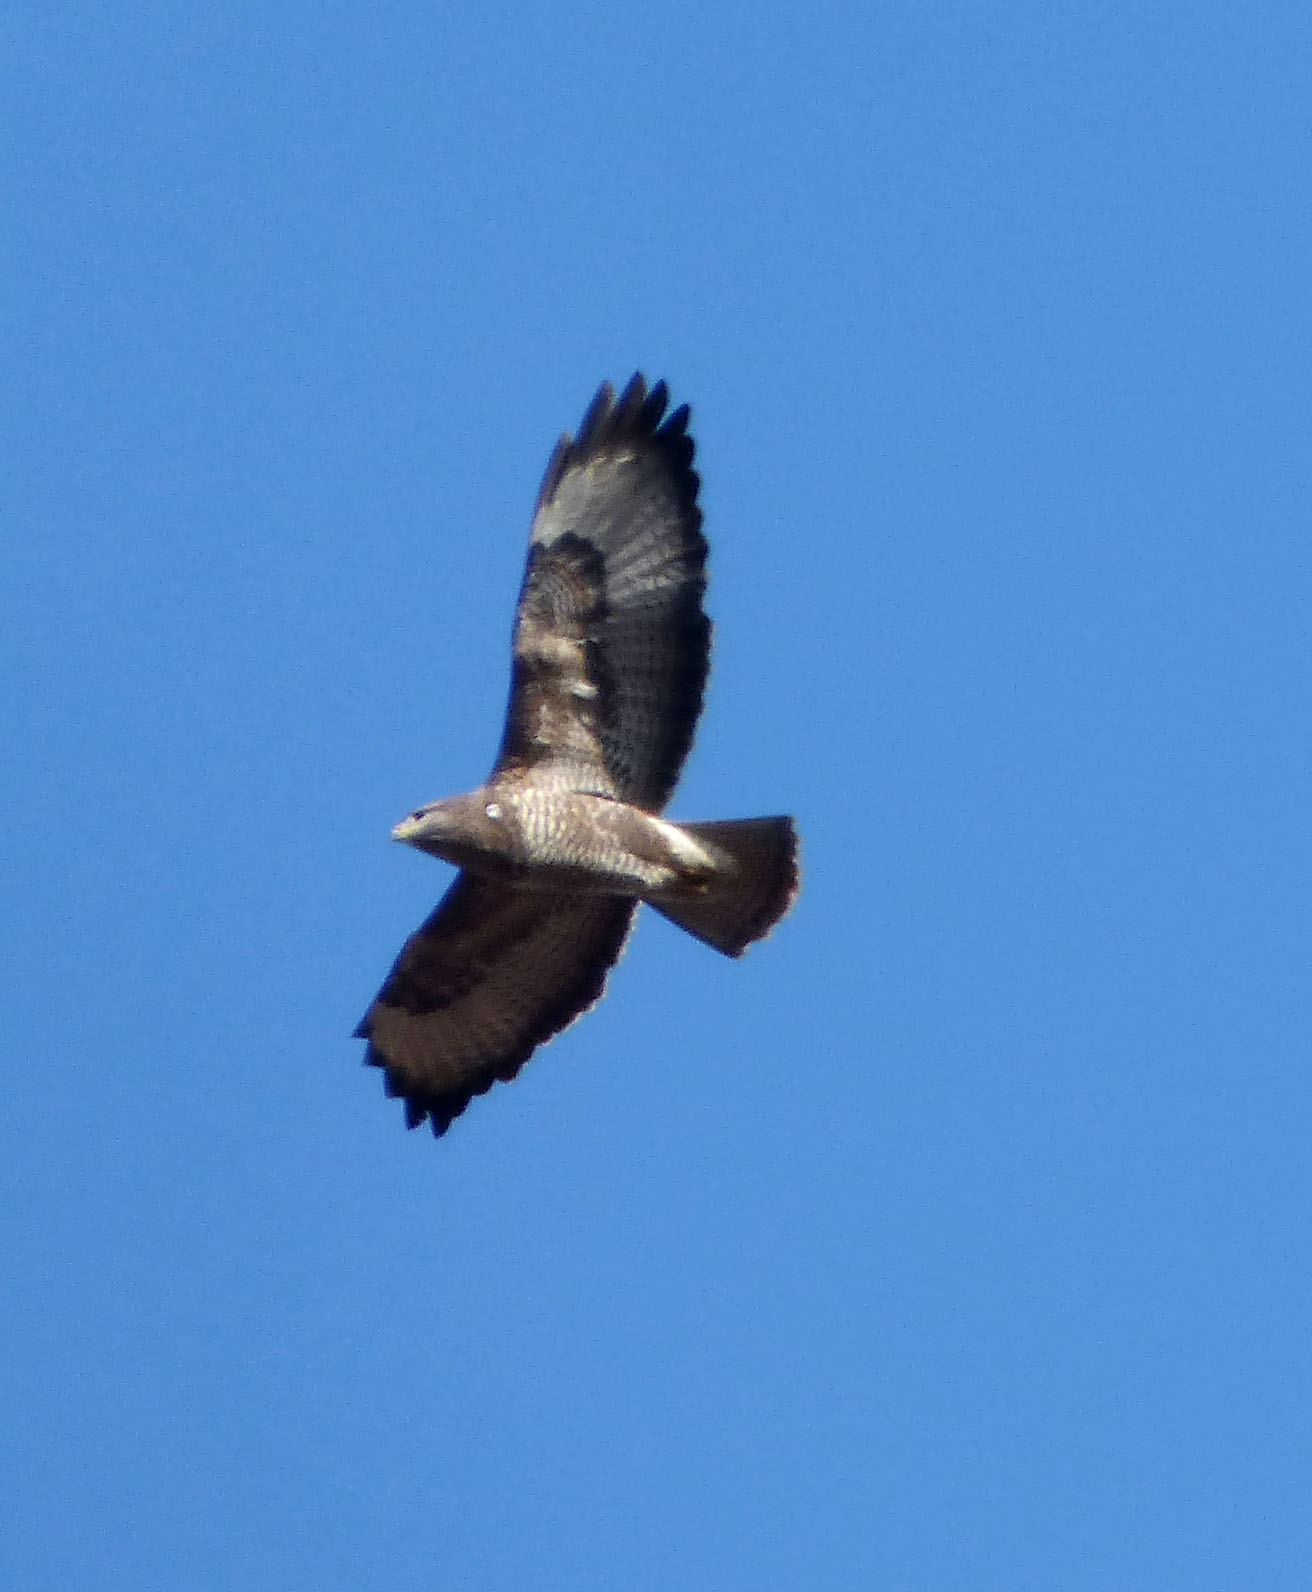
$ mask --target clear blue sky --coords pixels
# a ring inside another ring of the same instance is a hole
[[[1309,731],[1312,157],[1307,6],[1043,4],[426,6],[20,5],[5,27],[2,409],[0,983],[8,1068],[0,1147],[5,1260],[0,1581],[22,1592],[466,1591],[1223,1592],[1307,1585],[1312,1554]],[[551,445],[604,379],[641,369],[694,406],[718,640],[707,711],[675,815],[796,811],[806,840],[806,891],[780,932],[734,965],[646,916],[600,1007],[436,1142],[407,1132],[348,1034],[449,871],[387,839],[400,815],[483,777],[500,736],[509,628],[533,493]]]

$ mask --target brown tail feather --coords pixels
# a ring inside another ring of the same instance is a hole
[[[651,905],[687,932],[729,956],[740,956],[749,944],[767,935],[792,904],[799,888],[798,841],[794,821],[786,816],[686,824],[678,826],[723,860],[723,868],[692,892],[672,892],[665,896],[648,898]]]

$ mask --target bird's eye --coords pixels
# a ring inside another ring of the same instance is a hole
[[[485,805],[485,813],[488,818],[494,820],[499,820],[502,816],[502,809],[499,803],[492,802]]]
[[[421,810],[415,810],[410,816],[410,821],[419,821],[424,815],[422,808]]]

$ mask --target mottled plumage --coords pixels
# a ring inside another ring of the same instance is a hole
[[[666,416],[667,390],[635,376],[617,399],[609,384],[600,388],[575,438],[563,437],[552,456],[538,497],[514,632],[511,692],[503,740],[493,772],[484,788],[419,809],[392,834],[462,869],[440,905],[406,945],[356,1033],[369,1041],[365,1060],[384,1069],[388,1092],[403,1098],[410,1127],[427,1119],[440,1135],[477,1093],[514,1076],[535,1048],[596,1003],[642,899],[725,954],[737,956],[785,913],[797,890],[796,834],[787,817],[676,825],[660,818],[686,758],[701,705],[709,660],[710,626],[701,606],[706,555],[686,405]]]

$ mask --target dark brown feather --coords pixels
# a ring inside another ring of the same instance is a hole
[[[649,390],[637,375],[618,397],[604,384],[585,415],[576,440],[565,436],[552,455],[539,495],[514,636],[514,668],[506,729],[493,778],[531,770],[535,779],[619,797],[654,812],[664,807],[685,761],[701,706],[709,662],[710,624],[702,610],[706,557],[686,405],[663,419],[669,398],[663,382]]]
[[[516,1075],[537,1046],[569,1025],[601,997],[608,971],[621,953],[637,904],[633,900],[602,896],[562,896],[519,890],[487,877],[462,872],[434,913],[408,941],[355,1034],[370,1041],[365,1061],[384,1070],[388,1094],[404,1099],[409,1127],[428,1119],[435,1135],[441,1135],[475,1096]]]

